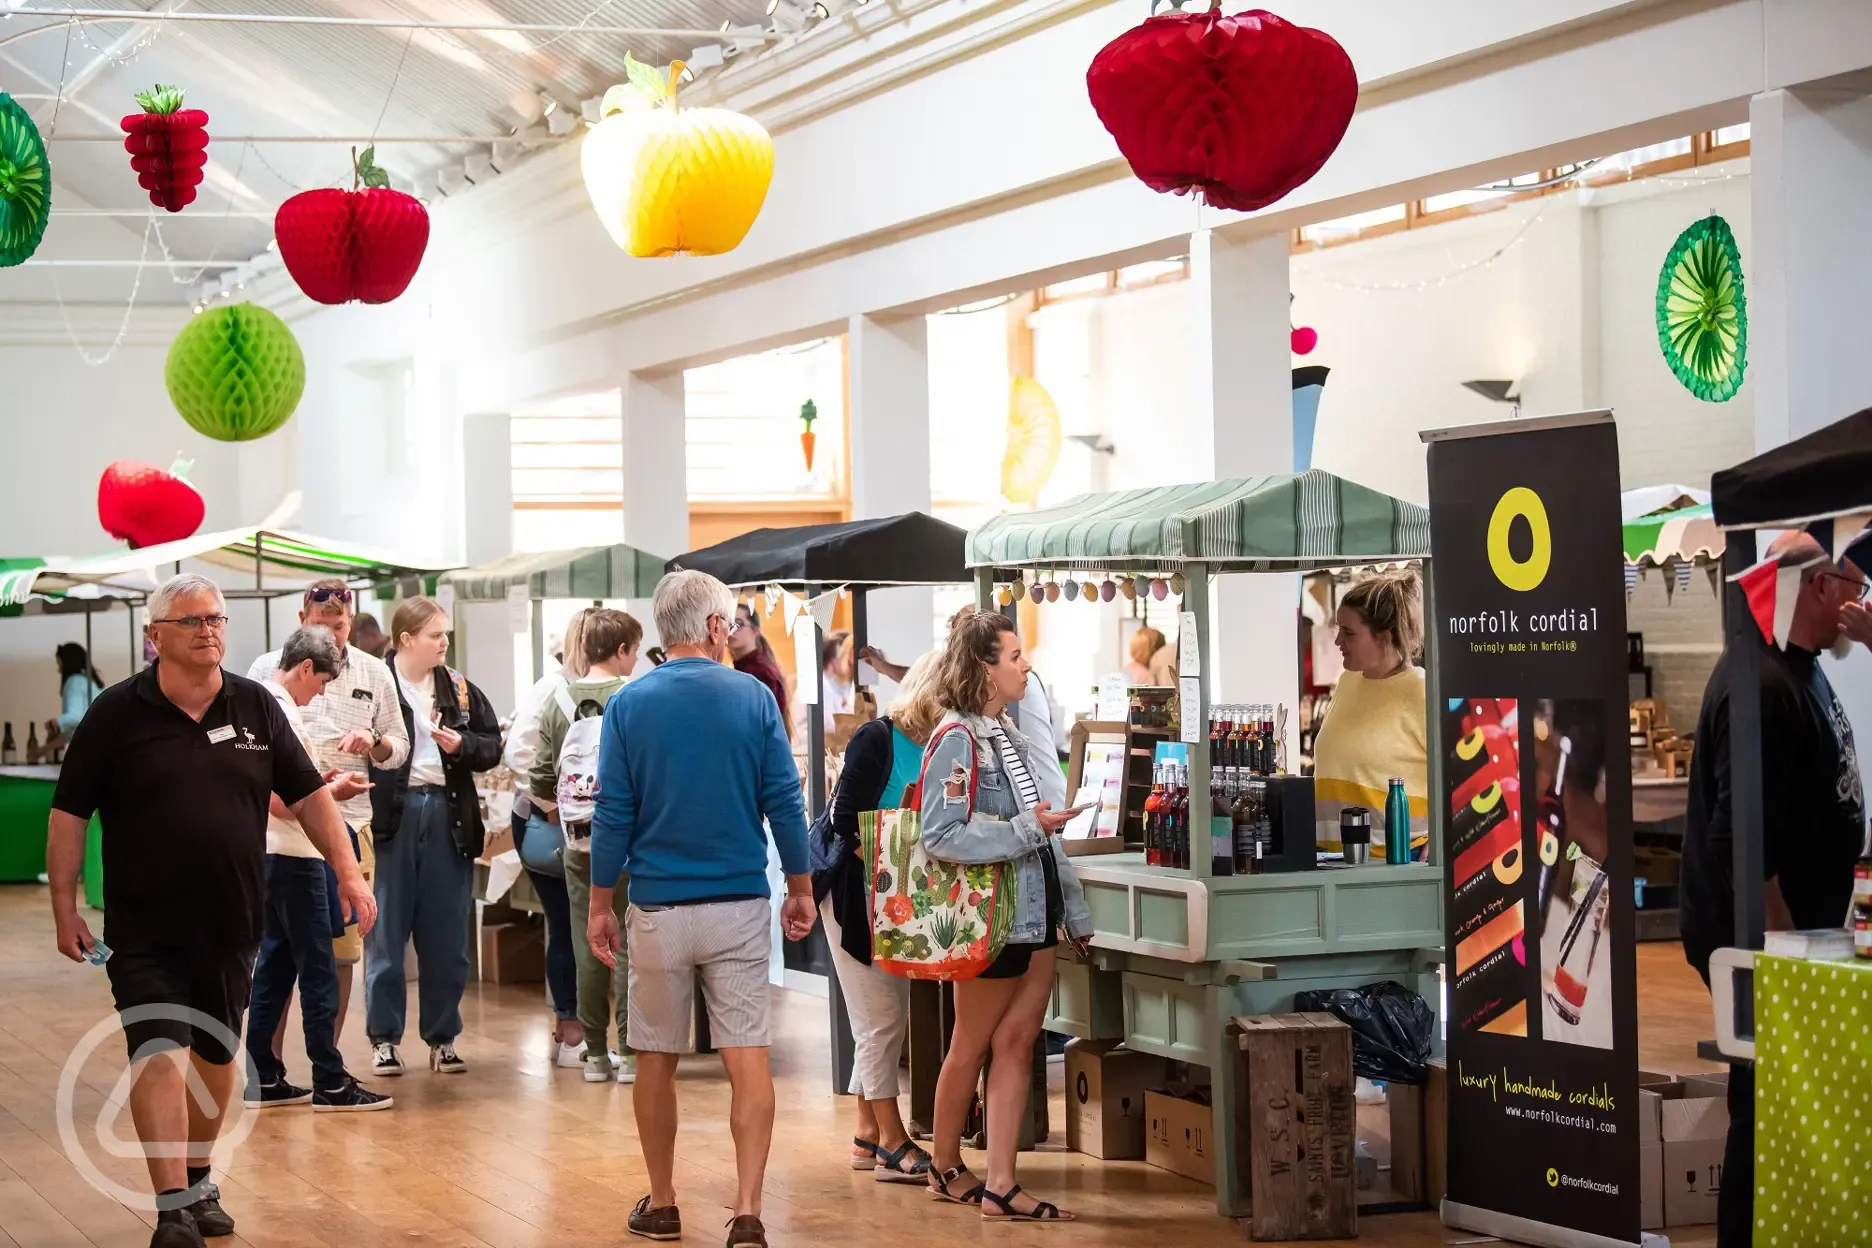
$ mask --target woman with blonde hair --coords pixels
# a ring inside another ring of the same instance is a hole
[[[1176,653],[1161,631],[1149,625],[1143,625],[1134,632],[1127,648],[1129,660],[1125,666],[1126,679],[1133,685],[1156,686],[1174,685],[1176,681]]]
[[[1052,990],[1054,953],[1061,930],[1079,946],[1091,935],[1090,916],[1077,878],[1056,837],[1076,811],[1052,809],[1041,797],[1035,775],[1047,764],[1005,715],[1025,694],[1029,669],[1012,622],[997,613],[973,612],[957,617],[931,676],[935,697],[945,710],[925,751],[920,799],[923,847],[934,858],[960,864],[1010,863],[1012,918],[1006,948],[979,978],[955,982],[955,1025],[936,1090],[930,1186],[937,1197],[956,1203],[980,1203],[982,1220],[1057,1222],[1074,1220],[1074,1215],[1023,1193],[1013,1179],[1020,1124],[1028,1109],[1033,1049]],[[984,1061],[992,1051],[986,1098],[989,1145],[985,1181],[976,1182],[960,1160],[960,1134]]]
[[[825,825],[812,830],[825,841],[814,851],[832,864],[814,873],[814,886],[855,1041],[855,1058],[849,1091],[858,1097],[858,1121],[850,1160],[853,1170],[870,1170],[882,1182],[923,1182],[930,1168],[929,1156],[910,1140],[899,1112],[899,1060],[908,1023],[909,982],[872,965],[867,863],[861,860],[858,817],[861,812],[896,808],[918,779],[925,745],[943,712],[929,677],[935,656],[926,653],[901,677],[899,695],[886,716],[864,723],[852,734]]]
[[[1428,841],[1426,676],[1416,664],[1424,639],[1420,582],[1414,570],[1393,570],[1367,578],[1348,590],[1338,606],[1336,643],[1346,666],[1315,742],[1315,790],[1317,838],[1321,849],[1340,850],[1340,813],[1348,807],[1363,807],[1373,812],[1372,827],[1381,828],[1390,778],[1403,778],[1411,812],[1413,853]]]

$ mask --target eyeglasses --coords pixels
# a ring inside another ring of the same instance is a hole
[[[1872,592],[1872,582],[1858,580],[1833,572],[1820,572],[1820,577],[1838,580],[1850,587],[1856,601],[1865,601],[1869,592]]]
[[[732,633],[747,628],[755,627],[752,623],[737,616],[729,624],[729,632]]]
[[[172,624],[189,630],[219,632],[225,629],[230,617],[223,614],[177,617],[151,620],[151,624]]]
[[[323,604],[333,600],[349,607],[353,599],[352,591],[347,588],[315,587],[306,591],[305,600],[308,604]]]

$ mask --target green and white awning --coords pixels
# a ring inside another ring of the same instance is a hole
[[[513,587],[524,586],[528,599],[584,599],[588,600],[649,598],[663,573],[666,561],[625,544],[542,552],[516,553],[483,565],[451,571],[440,577],[437,585],[452,585],[456,601],[496,601],[506,599]]]
[[[1275,475],[1085,495],[1054,507],[996,517],[969,533],[967,561],[970,567],[1135,569],[1152,570],[1198,561],[1231,571],[1298,570],[1424,558],[1431,553],[1428,509],[1314,469],[1297,475]]]

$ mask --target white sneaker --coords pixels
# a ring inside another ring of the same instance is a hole
[[[377,1077],[392,1077],[402,1075],[406,1069],[394,1044],[384,1042],[374,1046],[373,1051],[372,1074]]]
[[[431,1046],[430,1057],[430,1068],[432,1072],[448,1074],[463,1073],[467,1069],[466,1064],[457,1054],[451,1042]]]
[[[610,1082],[615,1075],[608,1057],[585,1054],[580,1058],[584,1071],[584,1080],[589,1083]]]
[[[636,1061],[634,1053],[621,1055],[613,1053],[610,1058],[616,1069],[615,1080],[622,1084],[633,1084],[635,1080],[636,1068]]]
[[[555,1064],[558,1068],[578,1068],[583,1064],[584,1046],[581,1044],[560,1042],[557,1046],[557,1053]]]

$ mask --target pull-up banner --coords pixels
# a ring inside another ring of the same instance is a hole
[[[1432,709],[1445,852],[1449,1099],[1447,1224],[1541,1246],[1640,1244],[1637,1037],[1623,557],[1616,430],[1609,411],[1427,431],[1432,548],[1430,567],[1440,702]]]

